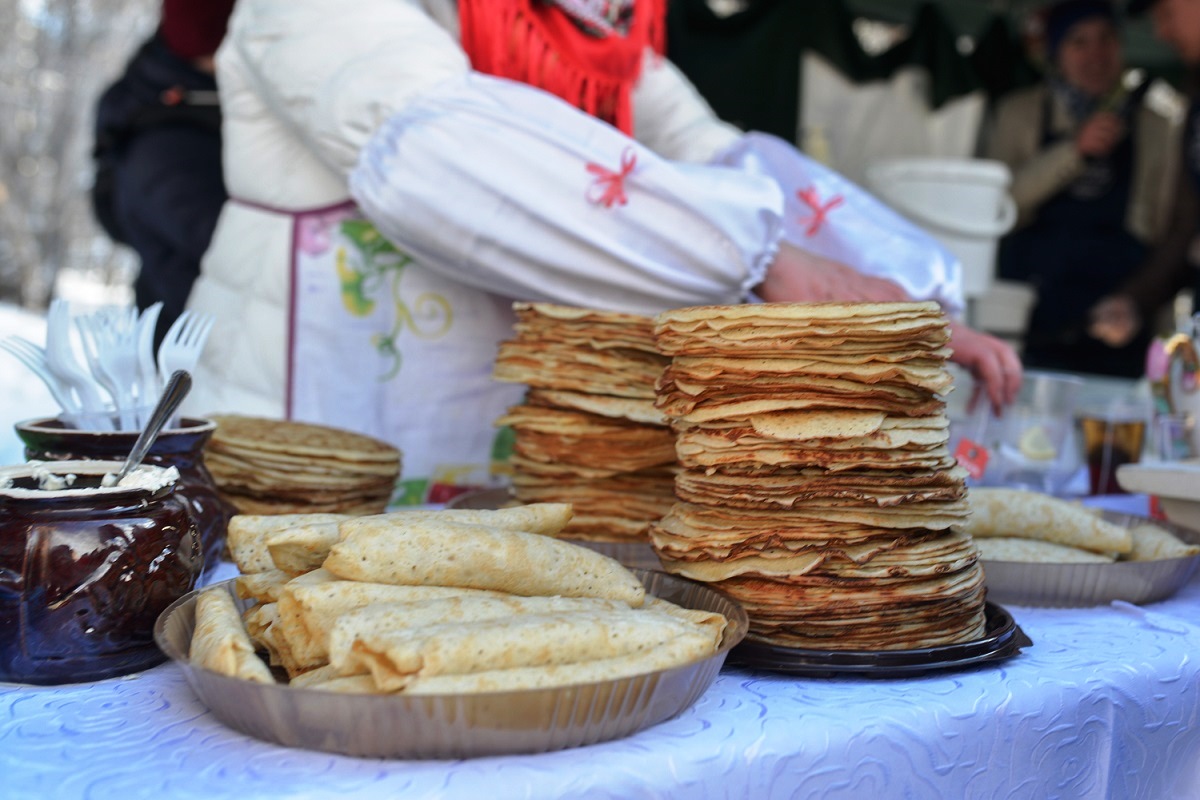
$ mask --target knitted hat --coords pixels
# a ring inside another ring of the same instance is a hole
[[[215,53],[225,34],[228,20],[235,0],[163,0],[159,32],[161,37],[169,49],[181,58],[188,60]]]
[[[1052,6],[1046,14],[1045,29],[1046,50],[1049,61],[1053,62],[1056,58],[1059,47],[1072,27],[1083,21],[1094,18],[1102,18],[1116,24],[1116,13],[1111,3],[1106,0],[1064,0]]]

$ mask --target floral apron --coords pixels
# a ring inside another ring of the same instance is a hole
[[[442,503],[469,489],[496,484],[505,470],[512,437],[491,423],[519,399],[523,387],[496,383],[491,378],[497,343],[512,334],[511,302],[444,278],[420,266],[381,235],[352,202],[336,206],[293,214],[288,352],[287,417],[344,428],[380,438],[402,449],[403,472],[391,505]]]

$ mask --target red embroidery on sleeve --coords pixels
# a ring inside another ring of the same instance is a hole
[[[801,218],[801,224],[807,223],[806,236],[815,236],[821,225],[825,222],[830,211],[844,203],[844,198],[839,195],[835,196],[827,203],[822,205],[814,187],[796,191],[796,197],[812,210],[812,214]]]
[[[597,176],[588,190],[586,197],[589,202],[609,208],[615,204],[624,205],[629,201],[624,191],[624,181],[632,172],[636,165],[636,155],[632,148],[627,148],[622,152],[620,172],[614,172],[599,164],[590,162],[586,166],[588,172]]]

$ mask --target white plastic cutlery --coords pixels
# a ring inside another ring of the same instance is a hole
[[[78,317],[75,321],[81,335],[85,355],[93,374],[101,385],[112,395],[122,431],[138,427],[134,390],[139,374],[136,346],[137,311],[133,310],[105,309],[88,316]]]
[[[72,389],[78,398],[82,417],[81,424],[99,430],[113,430],[113,425],[101,393],[101,387],[79,361],[71,344],[69,308],[64,300],[56,300],[51,303],[47,318],[46,355],[47,365],[51,373]]]
[[[44,348],[19,336],[10,336],[0,342],[0,347],[7,351],[23,363],[43,381],[62,410],[69,415],[78,415],[81,409],[71,390],[49,371]]]
[[[156,402],[162,389],[166,382],[165,378],[160,380],[154,353],[154,335],[162,306],[162,302],[157,302],[145,309],[137,322],[136,341],[136,355],[138,367],[138,381],[139,425],[144,423],[152,405]]]

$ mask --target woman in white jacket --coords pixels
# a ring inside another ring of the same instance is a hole
[[[226,182],[230,194],[189,305],[220,317],[197,375],[191,409],[311,420],[376,434],[402,447],[410,500],[421,502],[432,483],[478,483],[490,457],[496,417],[519,396],[519,388],[489,380],[497,343],[510,335],[512,300],[539,300],[647,314],[671,307],[742,302],[752,291],[767,301],[937,299],[952,313],[960,309],[958,264],[899,218],[886,218],[895,234],[855,253],[821,230],[837,198],[815,198],[809,176],[814,165],[778,139],[741,132],[721,122],[674,67],[659,55],[663,0],[577,0],[239,0],[217,62],[223,100]],[[1020,382],[1020,365],[1010,348],[956,324],[955,355],[985,384],[994,405],[1010,401]]]

